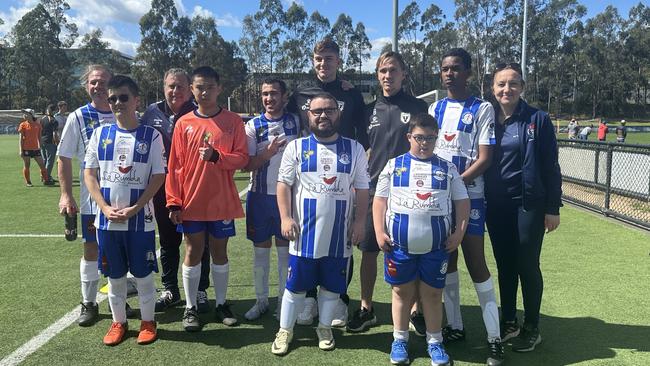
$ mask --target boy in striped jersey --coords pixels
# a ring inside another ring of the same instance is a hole
[[[450,360],[442,345],[442,292],[445,282],[449,253],[455,251],[464,235],[469,215],[469,201],[466,188],[454,164],[440,158],[433,153],[438,128],[436,120],[425,112],[411,117],[408,128],[409,152],[389,160],[378,179],[373,206],[373,219],[376,238],[381,250],[385,253],[384,259],[385,265],[384,278],[392,287],[392,309],[394,328],[390,359],[393,364],[408,364],[409,312],[419,292],[426,325],[426,337],[432,365],[448,365]],[[451,222],[453,208],[455,212],[455,223]]]
[[[249,163],[244,169],[251,172],[250,190],[247,195],[246,206],[247,238],[254,243],[254,257],[253,264],[254,282],[257,301],[244,316],[249,320],[255,320],[268,311],[268,283],[269,279],[271,238],[275,236],[278,261],[278,304],[276,310],[276,318],[280,316],[280,309],[287,275],[288,241],[282,237],[280,226],[280,217],[277,205],[276,191],[278,172],[283,151],[287,143],[295,139],[299,132],[299,120],[297,116],[283,111],[287,100],[286,84],[282,80],[269,78],[262,82],[261,97],[265,112],[246,123],[246,131],[249,154]]]
[[[154,318],[155,296],[155,287],[152,271],[158,272],[155,250],[155,225],[152,198],[165,180],[166,167],[162,137],[153,127],[141,125],[136,115],[136,110],[139,103],[139,90],[137,85],[130,77],[115,75],[108,83],[108,101],[117,120],[116,124],[101,126],[94,131],[89,142],[85,157],[84,181],[91,196],[99,208],[94,222],[97,232],[101,272],[109,279],[109,301],[112,310],[113,322],[103,341],[105,345],[113,346],[121,343],[128,328],[125,306],[127,293],[127,271],[131,272],[136,279],[142,322],[137,340],[138,344],[147,344],[156,340],[157,334]]]
[[[336,98],[324,92],[313,97],[309,105],[309,127],[312,132],[310,136],[292,141],[284,151],[278,175],[277,195],[281,221],[281,235],[290,240],[288,277],[282,303],[280,327],[272,346],[272,353],[278,355],[286,354],[293,335],[293,327],[308,290],[320,286],[318,297],[319,324],[316,330],[321,350],[332,350],[335,345],[331,325],[340,295],[346,291],[348,266],[353,244],[358,244],[363,238],[367,212],[369,180],[365,151],[359,142],[339,136],[337,132],[340,114]]]

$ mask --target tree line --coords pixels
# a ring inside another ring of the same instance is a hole
[[[0,109],[15,109],[27,106],[43,109],[49,103],[64,99],[77,106],[87,100],[83,89],[72,77],[83,65],[94,62],[108,64],[115,72],[132,74],[140,84],[145,102],[162,99],[162,75],[171,67],[191,68],[205,64],[215,67],[223,77],[222,103],[227,96],[235,96],[234,111],[242,96],[244,83],[249,73],[305,73],[311,70],[311,50],[316,41],[328,35],[341,46],[342,72],[353,80],[355,75],[363,73],[363,64],[370,59],[371,45],[364,25],[342,12],[333,23],[317,11],[310,13],[295,1],[286,9],[280,0],[260,0],[258,11],[243,17],[242,34],[238,41],[227,41],[220,35],[215,18],[197,15],[191,18],[179,14],[173,0],[152,0],[151,9],[139,20],[141,39],[134,62],[128,62],[102,40],[102,30],[96,29],[79,39],[78,29],[65,17],[70,8],[66,0],[42,0],[22,17],[0,43]],[[650,8],[641,2],[632,7],[625,19],[613,5],[591,18],[586,18],[587,8],[576,0],[528,0],[527,97],[529,102],[553,113],[564,115],[645,117],[648,113],[648,87],[650,76]],[[473,76],[470,87],[476,94],[486,97],[490,94],[490,72],[498,61],[520,62],[523,15],[523,0],[455,0],[453,19],[448,19],[439,7],[432,3],[424,10],[415,1],[409,2],[398,17],[399,50],[404,55],[409,71],[408,90],[417,95],[440,87],[439,60],[448,48],[464,46],[473,56]],[[74,53],[68,49],[74,44],[79,45]],[[390,20],[390,11],[382,16]]]

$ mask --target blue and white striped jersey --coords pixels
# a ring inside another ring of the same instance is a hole
[[[388,208],[386,214],[386,228],[394,244],[411,254],[422,254],[438,249],[437,245],[443,245],[451,226],[451,217],[454,201],[468,198],[467,190],[454,164],[442,159],[435,155],[425,160],[419,159],[408,152],[390,160],[379,176],[375,196],[388,198]]]
[[[265,150],[272,141],[277,138],[286,138],[287,144],[298,137],[300,127],[298,118],[295,114],[285,113],[282,117],[276,120],[267,119],[264,114],[248,121],[245,127],[247,138],[248,150],[249,156],[255,156]],[[282,158],[284,146],[264,166],[250,173],[250,190],[254,192],[272,195],[276,194],[278,172]]]
[[[166,173],[166,165],[163,142],[160,133],[150,126],[140,125],[135,130],[124,130],[114,124],[97,128],[89,142],[85,158],[85,167],[90,168],[99,168],[98,177],[99,185],[105,201],[113,207],[124,208],[134,205],[148,186],[151,175]],[[108,221],[100,210],[97,214],[95,220],[95,227],[102,230],[125,231],[153,231],[155,227],[154,210],[152,200],[144,208],[126,222],[122,223]]]
[[[333,257],[342,258],[351,256],[351,245],[348,238],[348,230],[351,223],[354,200],[354,189],[369,189],[368,165],[365,152],[361,144],[354,140],[342,137],[331,143],[322,143],[312,135],[291,141],[284,152],[278,176],[278,182],[282,182],[292,187],[293,203],[292,212],[293,218],[301,229],[296,239],[290,243],[289,252],[296,256],[310,258]]]
[[[428,112],[437,119],[439,127],[439,133],[434,152],[438,156],[455,164],[461,175],[478,157],[479,151],[479,145],[495,145],[494,124],[494,109],[490,103],[471,96],[468,100],[461,101],[445,98],[437,101],[430,106]],[[467,187],[470,198],[483,198],[484,183],[482,174],[471,183]]]

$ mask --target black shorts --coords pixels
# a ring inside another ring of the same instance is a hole
[[[24,157],[31,157],[33,158],[42,156],[40,150],[23,150],[22,155]]]
[[[365,234],[365,239],[360,243],[359,248],[362,252],[379,252],[380,250],[376,238],[373,222],[372,208],[373,202],[373,195],[369,199],[368,217],[366,221]]]

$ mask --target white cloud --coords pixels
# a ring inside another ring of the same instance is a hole
[[[194,6],[192,14],[189,16],[194,17],[194,16],[209,17],[214,17],[217,27],[228,27],[241,28],[242,24],[241,20],[230,13],[228,13],[222,16],[215,15],[211,10],[206,9],[199,5]]]
[[[282,2],[285,8],[289,8],[293,3],[296,3],[301,6],[304,7],[304,1],[302,0],[282,0]]]
[[[214,17],[214,15],[211,10],[206,9],[199,5],[195,5],[197,6],[194,6],[193,11],[191,15],[191,17],[199,16],[204,17]]]
[[[133,24],[138,24],[141,17],[152,7],[150,1],[134,0],[114,0],[110,1],[98,0],[68,0],[71,10],[76,14],[76,18],[86,20],[96,25],[110,24],[116,21],[120,21]]]
[[[374,52],[379,53],[383,47],[387,44],[391,44],[392,42],[392,38],[390,37],[382,37],[380,38],[374,39],[370,41],[370,42],[372,46],[372,51],[370,52],[376,53]]]
[[[18,8],[14,7],[10,7],[8,12],[0,12],[0,17],[4,22],[4,24],[0,25],[0,35],[8,34],[18,21],[27,13],[33,8],[33,5],[24,5]]]

